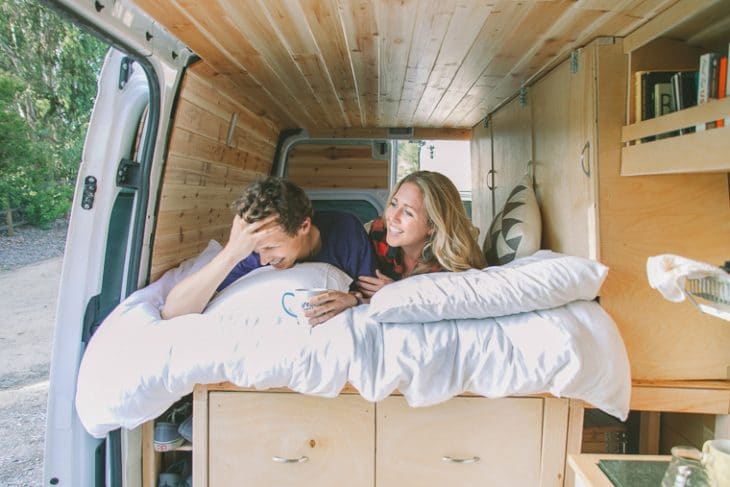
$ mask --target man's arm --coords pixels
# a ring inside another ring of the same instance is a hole
[[[234,218],[228,243],[214,259],[195,273],[180,281],[171,291],[167,297],[161,313],[163,319],[170,319],[184,314],[199,313],[203,311],[215,293],[218,286],[236,265],[251,254],[260,242],[268,236],[270,232],[278,226],[278,215],[273,215],[259,221],[249,224],[238,215]]]

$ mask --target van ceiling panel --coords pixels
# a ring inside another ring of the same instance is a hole
[[[518,91],[523,84],[567,56],[570,51],[599,36],[623,36],[678,0],[494,0],[135,0],[138,5],[200,56],[212,74],[231,87],[242,104],[290,128],[411,127],[469,128]]]

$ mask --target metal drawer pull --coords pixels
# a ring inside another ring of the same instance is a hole
[[[479,462],[481,457],[475,456],[467,458],[456,458],[449,456],[443,456],[442,459],[443,461],[451,463],[466,464],[470,464]]]
[[[305,456],[302,456],[298,458],[289,458],[277,456],[272,456],[272,460],[275,462],[280,463],[305,463],[309,461],[309,457]]]

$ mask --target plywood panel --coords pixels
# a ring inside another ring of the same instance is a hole
[[[497,113],[492,116],[490,122],[492,128],[495,177],[494,182],[495,208],[497,212],[501,211],[507,198],[515,185],[528,172],[528,162],[533,159],[530,100],[523,104],[516,98]]]
[[[492,150],[492,144],[491,129],[482,122],[472,129],[473,135],[470,143],[472,184],[472,222],[480,229],[479,238],[479,244],[482,245],[488,229],[494,215],[494,208],[491,188]]]
[[[294,147],[289,153],[287,175],[290,179],[305,188],[353,188],[388,189],[388,173],[389,161],[372,159],[372,148],[371,144],[357,145],[339,145],[328,143],[320,144],[301,144]]]
[[[321,398],[295,394],[211,392],[209,398],[208,472],[210,485],[341,485],[369,487],[374,485],[374,463],[373,452],[375,448],[374,405],[355,395],[344,395],[334,398]],[[302,460],[284,463],[282,459]]]
[[[647,257],[664,253],[671,253],[719,265],[727,259],[730,236],[730,199],[727,176],[723,174],[691,174],[626,177],[620,176],[620,133],[625,114],[626,82],[614,73],[627,69],[624,57],[612,52],[600,58],[598,75],[600,86],[598,99],[600,180],[599,217],[601,241],[601,260],[611,268],[601,292],[601,303],[617,322],[628,351],[634,379],[727,379],[730,362],[730,327],[720,319],[701,314],[688,303],[671,303],[649,287],[646,275]]]
[[[532,108],[536,191],[542,214],[542,247],[559,252],[591,258],[597,257],[595,189],[597,178],[595,166],[593,127],[594,114],[593,97],[593,51],[589,47],[582,51],[576,73],[571,68],[570,62],[566,61],[552,71],[530,90],[530,101]]]
[[[388,397],[377,404],[377,434],[378,442],[376,484],[382,487],[409,485],[426,487],[449,485],[483,485],[485,479],[489,479],[488,485],[555,485],[551,478],[540,484],[540,470],[553,474],[550,468],[541,469],[542,438],[545,433],[552,434],[551,448],[561,448],[560,438],[555,438],[556,430],[566,433],[565,421],[560,428],[551,423],[544,432],[543,414],[544,400],[539,398],[508,398],[489,400],[481,398],[453,398],[447,402],[425,408],[409,408],[403,397]],[[448,462],[444,457],[468,460],[464,463]],[[547,461],[556,461],[550,456]]]

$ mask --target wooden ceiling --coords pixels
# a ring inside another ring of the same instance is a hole
[[[256,0],[135,0],[136,4],[199,55],[204,63],[200,71],[216,79],[230,94],[255,111],[291,128],[410,127],[471,128],[504,100],[514,95],[527,80],[568,56],[570,51],[600,36],[623,36],[679,0]]]

